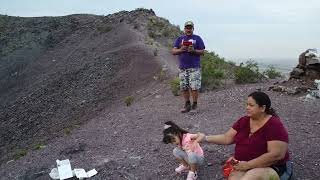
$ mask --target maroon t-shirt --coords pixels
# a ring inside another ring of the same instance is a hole
[[[242,161],[248,161],[256,158],[267,152],[267,141],[277,140],[289,143],[288,142],[288,133],[279,118],[275,116],[273,116],[259,129],[249,137],[250,131],[250,117],[246,116],[240,118],[236,123],[231,127],[238,132],[235,136],[234,141],[236,145],[235,148],[235,159]],[[286,163],[289,159],[289,154],[287,150],[285,157],[274,165],[282,165]]]

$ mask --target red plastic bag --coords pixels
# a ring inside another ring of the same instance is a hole
[[[238,163],[240,161],[233,159],[235,158],[230,158],[230,159],[226,161],[225,165],[223,167],[223,173],[224,177],[229,177],[230,174],[234,169],[233,165]]]

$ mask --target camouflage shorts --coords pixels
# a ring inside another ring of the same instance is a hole
[[[191,88],[193,90],[199,90],[201,87],[201,72],[200,68],[189,68],[187,69],[180,69],[179,75],[180,81],[180,89],[182,90],[186,90]]]

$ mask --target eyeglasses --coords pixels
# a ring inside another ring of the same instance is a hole
[[[185,27],[185,29],[193,29],[193,27],[191,26],[187,27],[189,26]]]

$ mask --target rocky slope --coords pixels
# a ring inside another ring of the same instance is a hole
[[[176,27],[170,24],[167,20],[157,17],[152,10],[138,9],[130,12],[123,11],[118,13],[106,16],[84,15],[73,15],[61,17],[47,17],[27,18],[0,16],[1,25],[0,63],[0,152],[7,156],[1,156],[0,162],[4,162],[14,155],[32,148],[38,144],[44,144],[49,140],[62,134],[66,134],[98,114],[102,110],[111,105],[116,100],[123,99],[128,96],[135,96],[135,89],[155,81],[156,77],[161,75],[163,80],[166,76],[175,73],[176,65],[174,57],[168,55],[167,47],[163,39],[168,41],[181,31]],[[159,24],[167,29],[168,33],[163,33],[149,29],[152,24]]]

